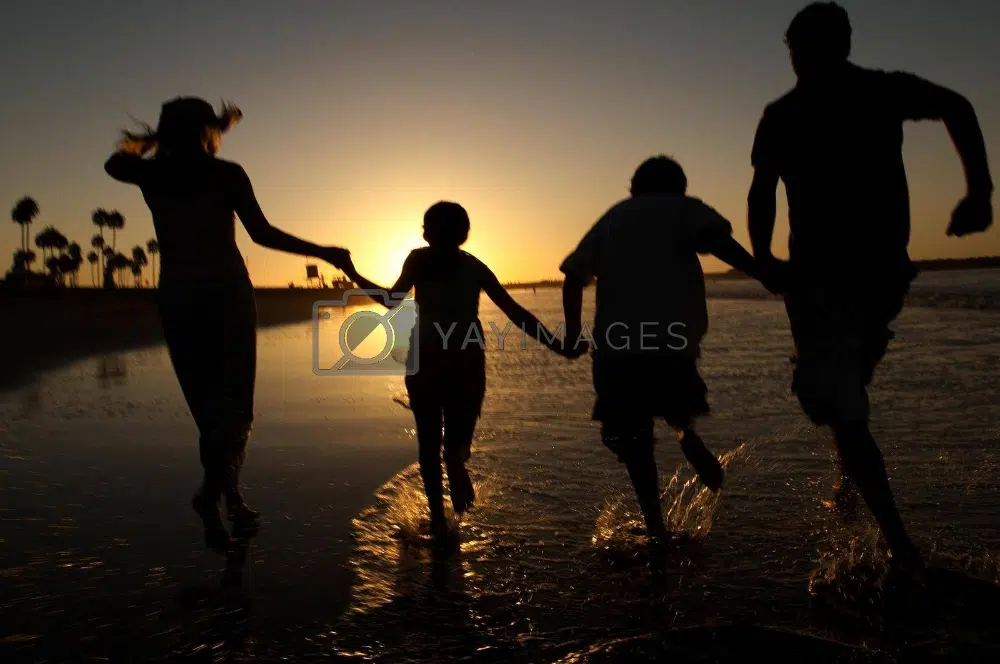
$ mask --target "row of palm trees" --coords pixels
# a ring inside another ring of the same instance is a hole
[[[125,217],[119,211],[100,208],[92,213],[91,220],[99,230],[91,239],[92,250],[84,258],[80,244],[70,241],[50,224],[35,236],[35,246],[42,251],[42,261],[52,281],[60,285],[79,286],[78,274],[85,258],[90,266],[93,286],[97,286],[101,276],[104,287],[112,287],[125,284],[128,274],[132,274],[134,286],[141,287],[144,268],[152,263],[152,283],[156,284],[156,257],[159,252],[159,244],[155,238],[147,241],[146,246],[136,245],[128,255],[117,251],[117,232],[125,227]],[[21,229],[21,248],[14,253],[12,274],[31,274],[31,266],[39,256],[29,247],[30,227],[40,212],[36,201],[29,197],[24,197],[16,203],[11,212],[11,219]],[[111,230],[111,243],[105,240],[105,229]]]

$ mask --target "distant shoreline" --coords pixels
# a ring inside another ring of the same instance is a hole
[[[938,259],[916,260],[912,262],[917,270],[922,272],[929,271],[964,270],[993,268],[1000,268],[1000,256],[991,256],[989,257],[982,257],[951,259]],[[541,288],[562,288],[563,280],[543,280],[534,282],[511,282],[503,284],[508,290],[523,290]],[[726,272],[713,272],[705,274],[705,278],[710,281],[739,280],[751,279],[747,275],[736,270],[730,270]]]

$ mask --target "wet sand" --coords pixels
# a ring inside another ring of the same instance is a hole
[[[0,654],[2,661],[79,661],[110,655],[119,662],[192,655],[236,634],[247,615],[229,622],[232,601],[243,597],[266,596],[266,603],[254,605],[253,635],[280,649],[287,625],[321,634],[348,607],[353,577],[349,564],[352,518],[370,504],[375,490],[416,457],[414,447],[380,439],[378,432],[358,424],[260,426],[245,475],[246,495],[265,516],[260,532],[251,544],[242,588],[225,596],[218,593],[227,561],[204,548],[199,527],[186,501],[199,480],[193,427],[153,427],[133,422],[109,427],[86,426],[86,440],[69,425],[64,431],[35,432],[27,446],[9,436],[0,451],[3,502],[0,518],[4,564],[0,574]],[[316,443],[330,436],[349,442],[331,447]],[[214,634],[212,623],[223,623],[217,628],[234,634]]]

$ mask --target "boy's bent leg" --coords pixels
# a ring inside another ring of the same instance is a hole
[[[721,463],[707,447],[692,426],[678,430],[680,444],[685,457],[695,470],[699,478],[711,491],[716,492],[720,490],[723,484],[725,474]]]
[[[685,457],[695,470],[701,482],[714,492],[721,490],[724,479],[724,470],[720,462],[707,447],[694,428],[692,416],[674,416],[667,417],[667,422],[677,433],[680,444]]]

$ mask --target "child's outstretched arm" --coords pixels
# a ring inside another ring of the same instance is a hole
[[[360,288],[367,291],[382,291],[388,293],[388,301],[384,300],[374,293],[369,292],[369,297],[375,301],[391,309],[402,303],[407,293],[412,289],[414,281],[413,276],[414,267],[412,258],[408,256],[402,268],[401,274],[391,289],[386,289],[360,275],[350,259],[344,269],[345,274]]]
[[[714,209],[697,199],[689,198],[684,213],[684,217],[688,231],[698,253],[712,255],[739,271],[759,280],[762,276],[758,261],[732,237],[732,225]]]
[[[563,340],[558,339],[532,314],[515,301],[499,281],[493,272],[487,266],[483,265],[482,286],[483,290],[499,309],[515,324],[527,332],[534,331],[538,340],[543,341],[548,348],[562,355],[572,356],[572,352],[566,348]]]
[[[757,271],[757,264],[752,255],[738,242],[730,235],[722,235],[708,239],[705,246],[707,252],[739,271],[744,273],[753,278],[759,278]]]

